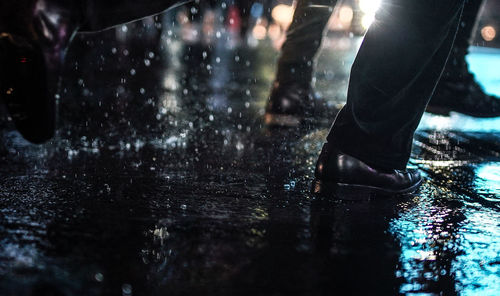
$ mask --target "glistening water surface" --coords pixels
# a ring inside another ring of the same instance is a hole
[[[329,114],[298,129],[269,130],[263,123],[263,111],[274,72],[276,52],[266,40],[255,47],[239,45],[224,37],[207,43],[184,41],[177,27],[160,30],[130,25],[125,39],[117,39],[114,31],[78,37],[70,50],[61,88],[59,135],[50,143],[40,146],[29,145],[10,127],[4,127],[1,136],[3,147],[0,163],[0,295],[326,295],[337,294],[386,295],[399,294],[440,295],[496,295],[500,289],[500,218],[499,211],[500,177],[498,124],[491,130],[465,128],[452,118],[427,116],[416,136],[411,165],[421,168],[426,179],[420,191],[410,197],[380,198],[367,202],[348,202],[314,198],[308,192],[316,159],[337,107],[344,101],[349,67],[360,41],[355,38],[331,37],[320,59],[317,85],[330,107]],[[473,51],[472,65],[484,53]],[[500,51],[489,55],[499,61]]]

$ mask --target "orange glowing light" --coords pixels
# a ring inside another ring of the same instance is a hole
[[[490,26],[486,26],[481,29],[481,34],[482,38],[486,41],[492,41],[496,36],[496,31],[494,27]]]

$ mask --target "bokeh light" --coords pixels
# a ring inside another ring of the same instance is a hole
[[[283,4],[278,4],[272,11],[272,17],[276,23],[280,24],[282,27],[287,28],[291,23],[293,18],[294,8],[294,7],[289,5]]]
[[[482,38],[486,41],[492,41],[496,36],[496,31],[494,27],[492,26],[486,26],[481,29],[481,34]]]

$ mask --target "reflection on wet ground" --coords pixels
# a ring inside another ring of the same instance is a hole
[[[70,53],[61,88],[59,135],[50,143],[40,146],[28,145],[7,125],[1,135],[3,143],[0,170],[0,295],[329,295],[343,291],[366,295],[416,294],[469,295],[496,295],[500,288],[500,210],[500,141],[497,124],[492,124],[491,132],[451,124],[455,118],[427,116],[416,136],[412,164],[421,168],[427,177],[422,189],[413,196],[356,203],[314,199],[308,192],[314,163],[336,108],[344,101],[348,74],[359,40],[341,37],[330,38],[322,55],[317,77],[318,90],[328,99],[332,115],[326,120],[318,120],[296,130],[268,130],[261,121],[277,53],[266,41],[255,47],[228,45],[224,40],[206,45],[182,42],[173,29],[161,35],[145,35],[136,27],[138,37],[117,41],[114,31],[78,37]],[[490,55],[492,61],[500,61],[500,51]],[[474,51],[473,57],[480,59],[483,53]]]

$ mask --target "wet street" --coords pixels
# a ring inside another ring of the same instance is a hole
[[[177,26],[153,30],[136,23],[101,33],[78,35],[69,51],[59,93],[58,135],[46,145],[32,145],[22,139],[1,111],[0,152],[0,295],[427,295],[499,295],[500,286],[500,119],[477,119],[454,113],[449,117],[425,114],[415,138],[411,166],[420,168],[426,180],[417,194],[358,202],[318,199],[309,193],[315,161],[338,108],[345,102],[348,74],[361,38],[336,35],[327,37],[318,65],[316,86],[328,108],[320,118],[311,119],[298,129],[268,129],[263,122],[264,109],[275,69],[277,52],[269,41],[240,42],[227,31],[210,40],[185,40]],[[487,91],[500,96],[500,49],[473,48],[468,58],[474,72]]]

